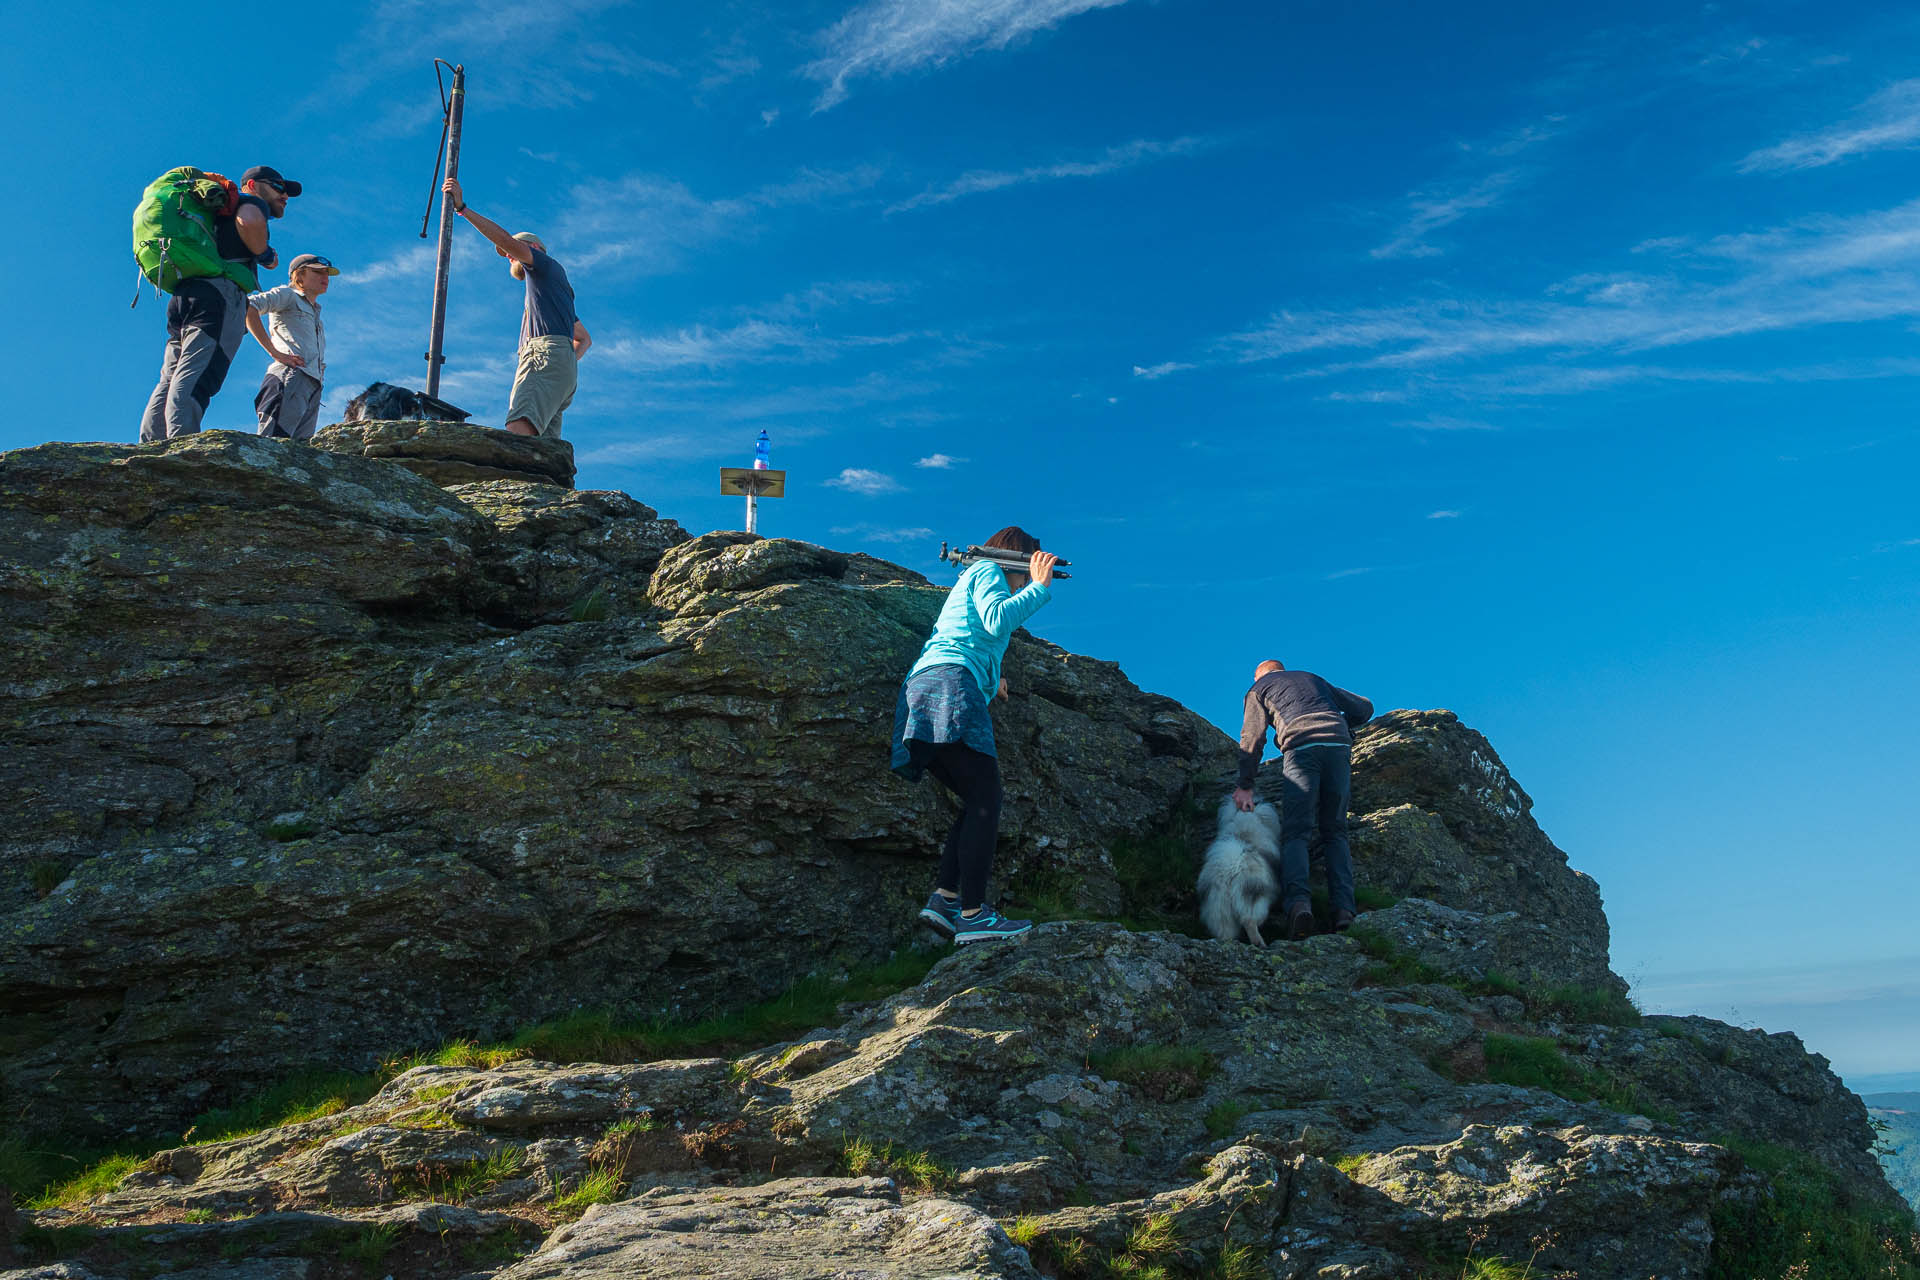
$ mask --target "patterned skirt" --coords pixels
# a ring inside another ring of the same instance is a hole
[[[890,769],[909,781],[918,781],[938,745],[961,744],[990,757],[997,755],[987,701],[967,668],[957,664],[943,664],[923,669],[904,681],[897,700]]]

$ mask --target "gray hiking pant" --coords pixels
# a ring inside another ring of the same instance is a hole
[[[140,422],[140,439],[143,444],[199,432],[206,407],[222,385],[245,332],[245,296],[237,284],[224,278],[197,278],[182,282],[167,304],[168,338],[160,377]]]
[[[268,367],[255,401],[259,422],[258,435],[288,438],[296,442],[307,442],[314,435],[322,397],[322,383],[310,375],[276,362]]]
[[[577,359],[570,338],[555,335],[526,339],[520,347],[516,372],[505,421],[527,419],[540,437],[560,439],[563,411],[570,406],[577,387]]]

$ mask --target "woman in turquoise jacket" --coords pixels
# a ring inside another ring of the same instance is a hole
[[[997,532],[985,545],[1031,556],[1026,574],[982,560],[967,568],[949,593],[931,635],[904,682],[897,702],[892,755],[892,771],[912,782],[928,772],[959,799],[961,810],[947,836],[936,883],[919,918],[958,943],[1016,936],[1031,928],[1031,922],[1005,918],[985,902],[1003,795],[988,703],[1007,692],[1000,663],[1014,631],[1049,601],[1055,556],[1040,550],[1039,541],[1016,526]]]

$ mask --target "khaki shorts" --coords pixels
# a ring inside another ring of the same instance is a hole
[[[555,336],[532,338],[522,345],[505,421],[527,419],[540,437],[560,438],[562,413],[571,404],[577,385],[577,360],[570,338]]]

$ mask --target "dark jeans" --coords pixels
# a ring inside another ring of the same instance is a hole
[[[962,808],[947,837],[939,870],[938,888],[959,890],[962,910],[983,906],[995,849],[1002,802],[1002,786],[996,758],[954,742],[936,746],[926,770],[959,799]]]
[[[1351,785],[1351,749],[1344,745],[1325,745],[1285,751],[1282,766],[1282,908],[1289,912],[1310,902],[1309,861],[1312,838],[1317,826],[1327,873],[1331,911],[1355,911],[1354,877],[1347,831],[1347,816]]]

